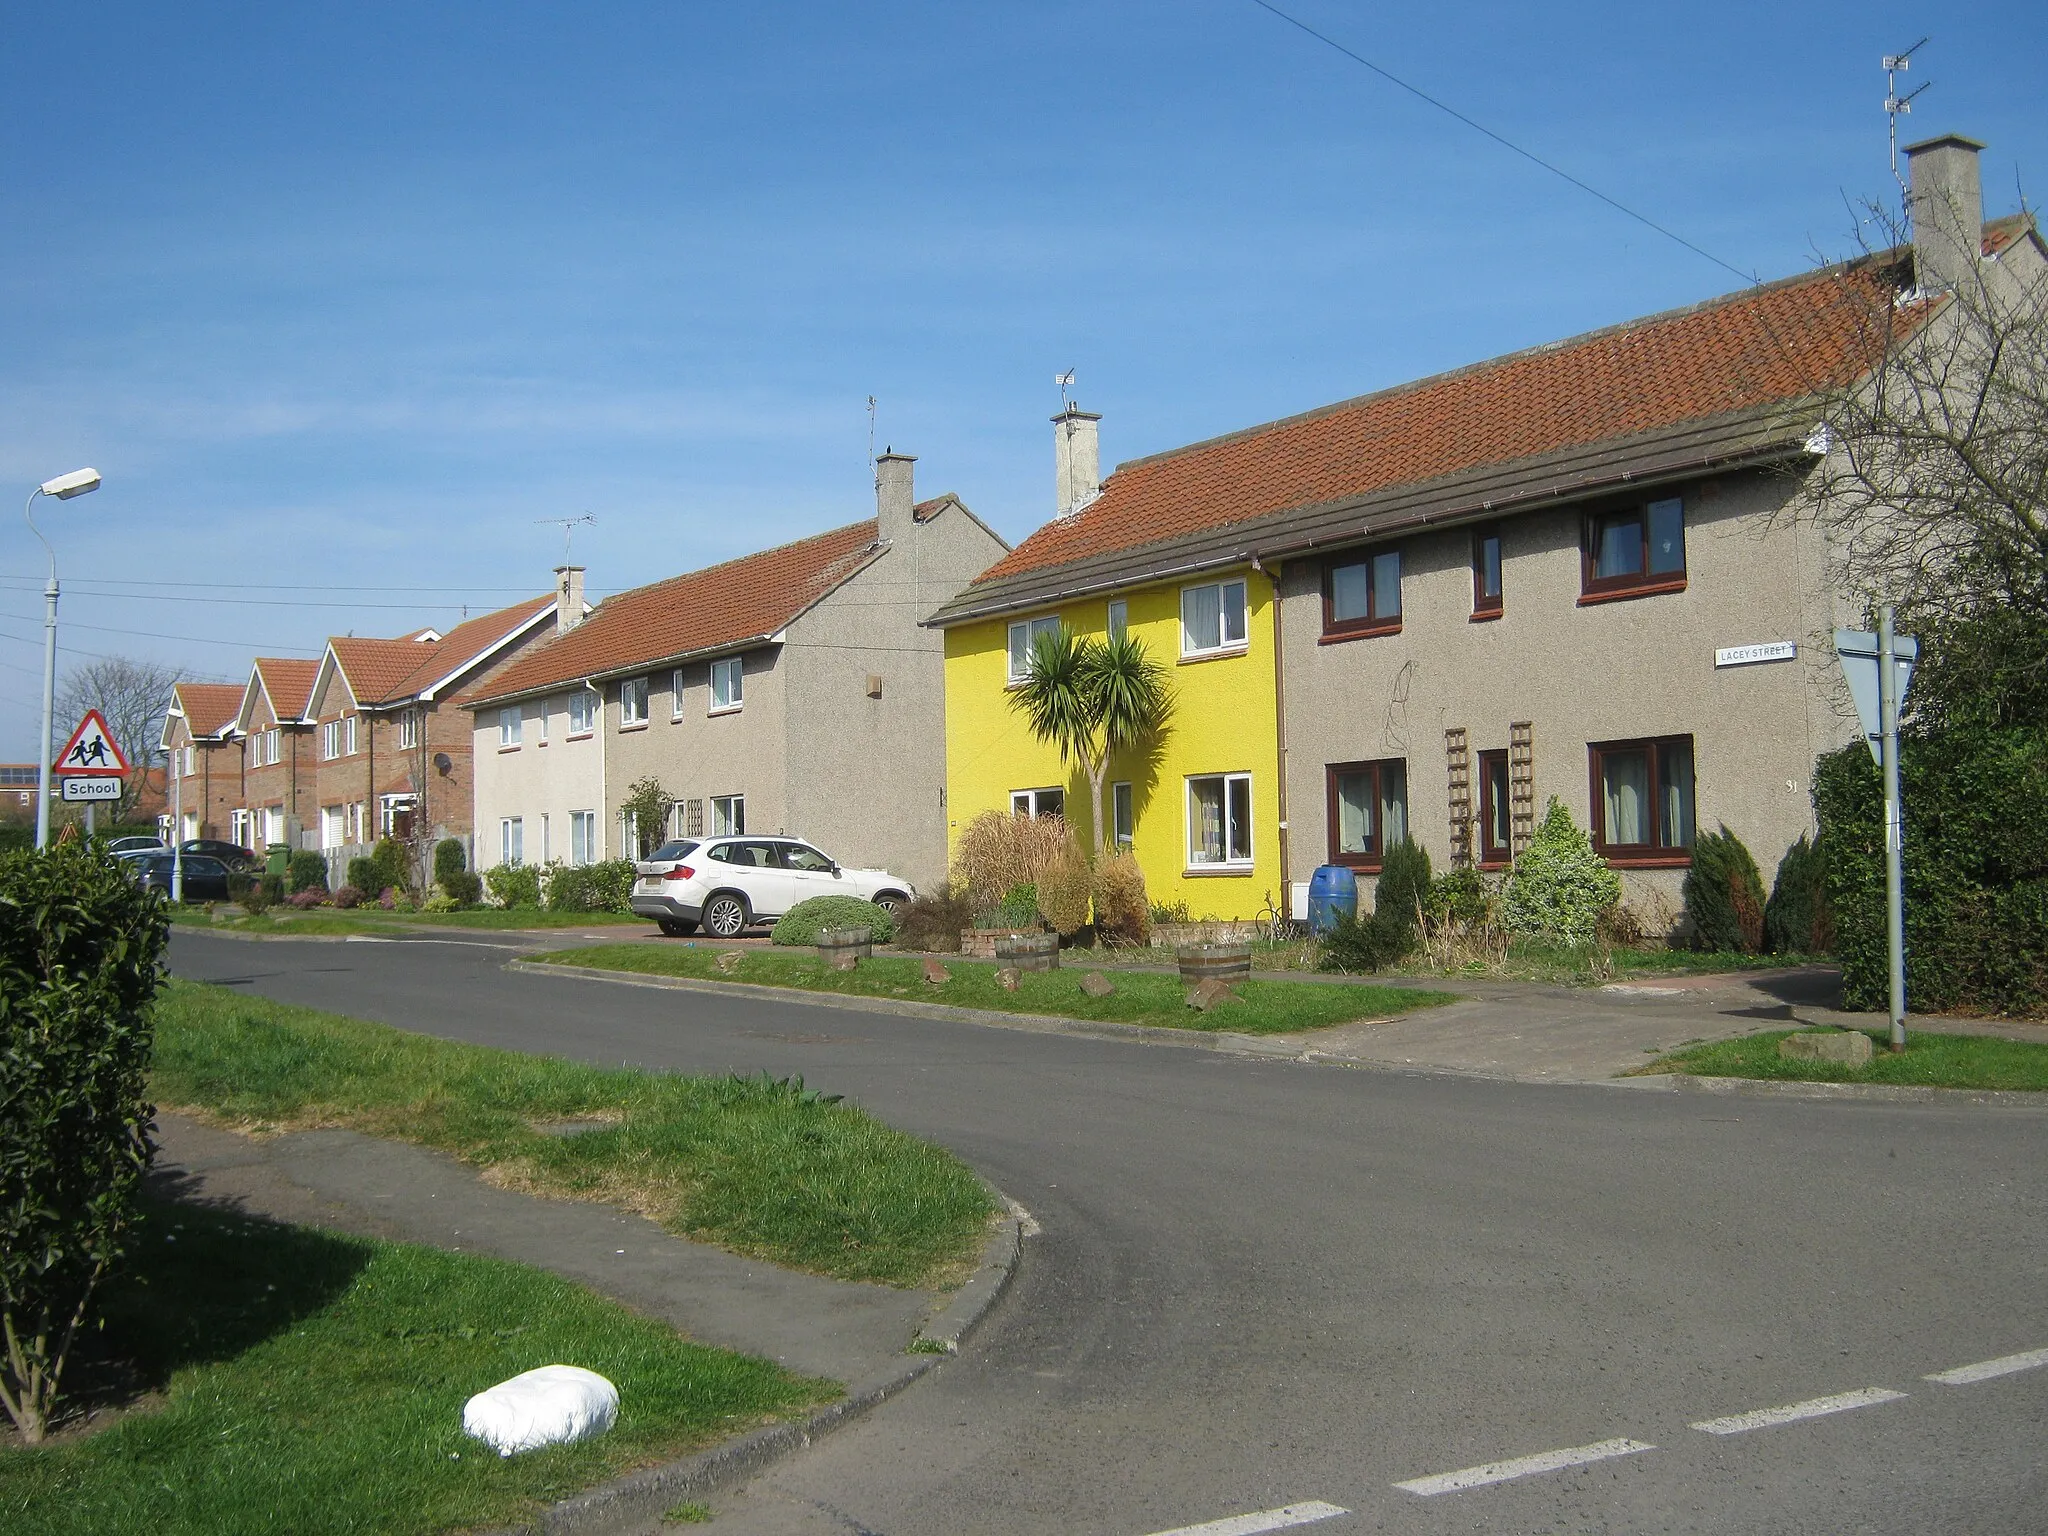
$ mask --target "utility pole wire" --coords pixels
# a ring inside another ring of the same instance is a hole
[[[1383,79],[1441,111],[1508,150],[1556,176],[1631,219],[1668,238],[1697,255],[1742,279],[1746,284],[1760,285],[1762,279],[1741,269],[1587,183],[1553,163],[1515,143],[1265,0],[1250,0],[1255,5],[1375,73]]]

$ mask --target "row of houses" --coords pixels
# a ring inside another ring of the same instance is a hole
[[[474,841],[477,864],[599,860],[655,836],[625,819],[633,785],[653,777],[676,804],[666,835],[790,832],[924,883],[944,873],[952,839],[980,811],[1065,815],[1093,837],[1087,786],[1011,705],[1037,633],[1134,634],[1171,670],[1176,707],[1162,736],[1109,768],[1105,835],[1141,861],[1153,900],[1228,919],[1301,908],[1313,869],[1338,863],[1371,878],[1391,843],[1413,837],[1443,863],[1505,868],[1553,796],[1568,808],[1652,922],[1671,919],[1697,831],[1726,823],[1769,861],[1809,828],[1813,760],[1853,736],[1824,636],[1864,616],[1824,528],[1794,512],[1831,446],[1815,401],[1868,365],[1873,316],[1921,306],[1993,264],[2035,282],[2048,252],[2028,215],[1983,222],[1975,141],[1949,136],[1910,147],[1915,244],[1627,323],[1100,471],[1100,416],[1070,405],[1054,419],[1054,515],[1012,550],[953,495],[917,501],[907,454],[877,460],[875,517],[586,605],[579,568],[562,567],[554,594],[439,634],[331,643],[319,663],[257,661],[245,688],[182,687],[167,737],[182,766],[186,827],[337,848],[425,817]]]

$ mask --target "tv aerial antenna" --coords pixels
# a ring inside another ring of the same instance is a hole
[[[1055,381],[1057,387],[1061,390],[1063,410],[1074,410],[1074,402],[1071,397],[1071,392],[1075,383],[1077,369],[1070,368],[1057,375]]]
[[[866,397],[866,408],[868,420],[868,449],[869,467],[872,472],[876,462],[875,451],[877,398],[871,394]]]
[[[564,545],[563,566],[571,565],[571,549],[574,527],[581,525],[593,525],[596,521],[594,515],[588,513],[575,517],[534,520],[537,525],[561,526],[564,530]]]
[[[1924,82],[1903,97],[1898,94],[1896,76],[1909,70],[1911,56],[1931,39],[1924,37],[1901,53],[1884,55],[1883,66],[1887,75],[1887,92],[1885,107],[1888,117],[1888,133],[1891,169],[1904,200],[1908,198],[1907,188],[1898,168],[1897,130],[1899,116],[1910,115],[1912,101],[1931,85],[1932,81]]]

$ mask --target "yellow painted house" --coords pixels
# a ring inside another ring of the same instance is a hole
[[[1208,560],[1175,560],[1173,571],[1149,568],[1141,550],[1101,559],[1082,535],[1117,515],[1115,483],[1097,490],[1095,415],[1071,409],[1055,419],[1062,514],[993,566],[929,621],[945,631],[948,845],[976,815],[991,809],[1029,815],[1064,814],[1087,843],[1094,839],[1091,786],[1081,767],[1062,764],[1057,748],[1036,739],[1013,701],[1036,633],[1059,623],[1086,637],[1126,627],[1168,671],[1175,704],[1167,728],[1148,750],[1111,761],[1103,790],[1104,814],[1118,842],[1135,852],[1154,904],[1183,904],[1192,918],[1255,919],[1269,903],[1285,912],[1273,574],[1242,550],[1220,549]]]

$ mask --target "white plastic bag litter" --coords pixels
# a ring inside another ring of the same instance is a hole
[[[619,1399],[616,1387],[603,1376],[583,1368],[558,1364],[527,1371],[472,1397],[464,1406],[463,1430],[506,1456],[553,1444],[571,1443],[608,1431],[615,1422]]]

